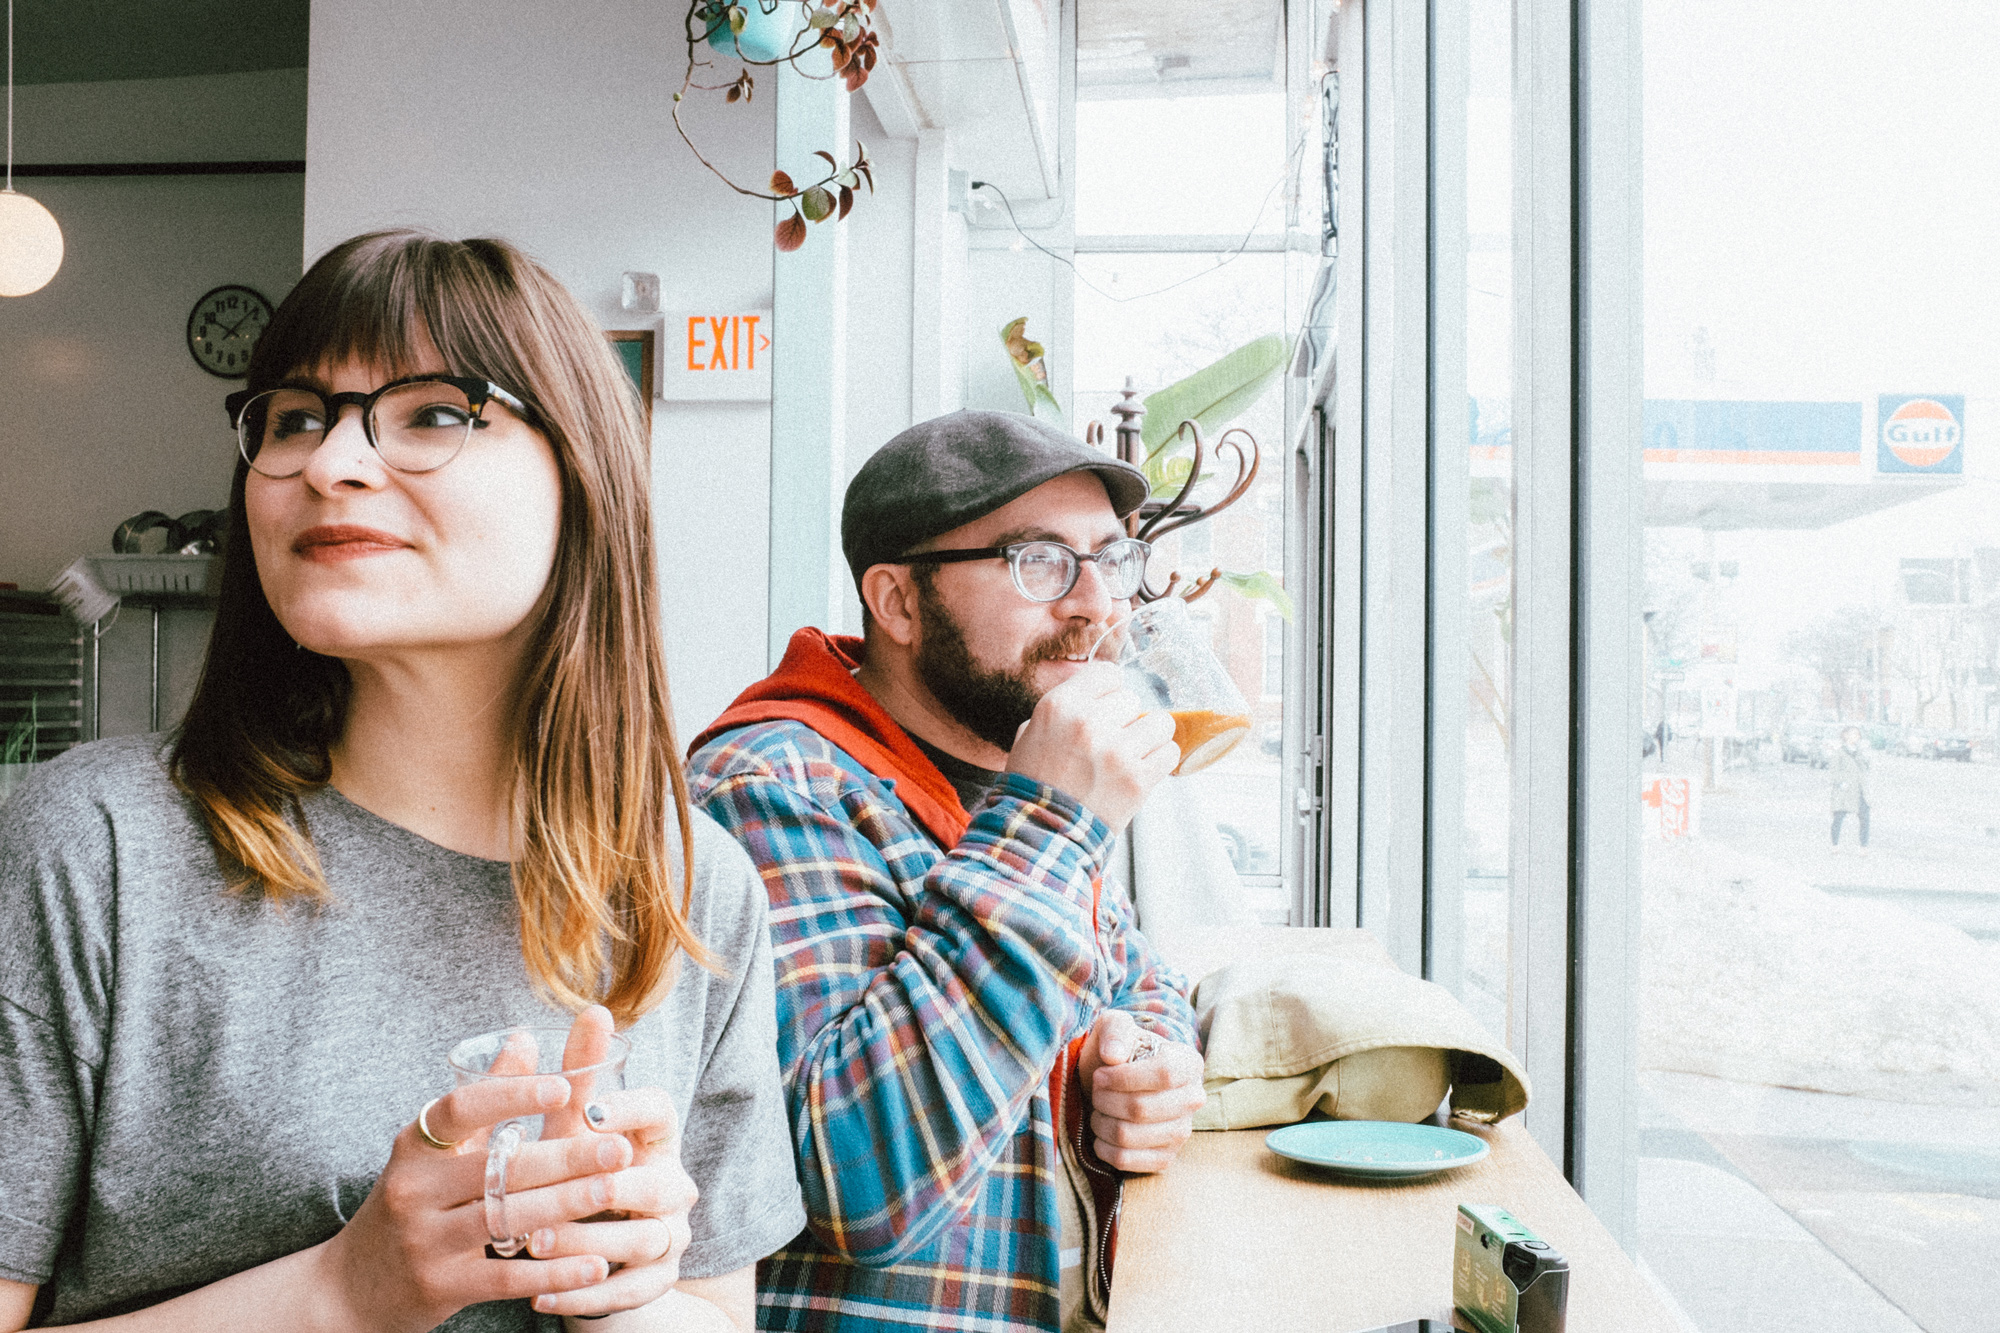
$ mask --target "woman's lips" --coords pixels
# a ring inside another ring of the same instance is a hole
[[[410,543],[392,534],[370,528],[353,525],[326,525],[308,529],[296,538],[291,549],[305,560],[317,563],[334,563],[410,548]]]

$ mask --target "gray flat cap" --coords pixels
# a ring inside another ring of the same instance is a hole
[[[1116,515],[1122,519],[1142,504],[1150,489],[1142,472],[1034,417],[1010,412],[965,410],[919,423],[890,440],[859,470],[846,491],[841,527],[843,550],[857,585],[868,567],[897,559],[919,543],[984,516],[1051,479],[1078,471],[1092,471],[1102,480]]]

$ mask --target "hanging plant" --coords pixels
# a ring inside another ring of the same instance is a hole
[[[852,208],[856,191],[864,185],[873,192],[872,165],[863,145],[856,141],[852,160],[844,166],[830,151],[814,151],[826,164],[826,175],[802,185],[781,169],[772,173],[766,190],[741,185],[703,155],[680,120],[681,104],[689,92],[722,92],[728,103],[751,101],[756,87],[751,68],[790,65],[802,78],[840,79],[850,93],[863,86],[877,62],[879,39],[872,26],[877,0],[690,0],[685,21],[688,61],[682,89],[674,94],[672,112],[676,129],[700,163],[737,193],[791,206],[791,213],[776,226],[775,243],[780,252],[797,250],[806,240],[808,224],[844,219]],[[700,81],[723,77],[714,62],[701,50],[704,45],[743,66],[734,78],[719,82]],[[830,59],[831,73],[809,73],[805,58],[824,50]]]

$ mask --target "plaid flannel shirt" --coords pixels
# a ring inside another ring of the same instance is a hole
[[[758,1267],[759,1328],[856,1331],[919,1328],[965,1330],[1056,1329],[1059,1281],[1057,1189],[1064,1187],[1047,1083],[1062,1047],[1106,1008],[1122,1008],[1163,1038],[1197,1042],[1185,981],[1151,953],[1122,894],[1094,891],[1112,834],[1100,820],[1056,789],[1010,774],[976,811],[960,843],[944,850],[915,822],[888,783],[801,722],[775,720],[722,733],[695,753],[689,775],[698,801],[748,849],[770,891],[780,1050],[810,1228]]]

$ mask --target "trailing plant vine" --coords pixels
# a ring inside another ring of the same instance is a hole
[[[879,40],[872,23],[877,0],[690,0],[684,25],[689,59],[681,91],[674,93],[672,113],[677,131],[702,165],[737,193],[792,206],[790,215],[777,224],[774,240],[779,251],[793,251],[804,245],[808,224],[844,219],[853,207],[856,191],[864,185],[873,193],[872,163],[858,140],[851,161],[844,165],[829,151],[814,151],[827,164],[824,176],[801,185],[783,170],[773,171],[766,190],[741,185],[704,155],[681,120],[681,105],[689,92],[722,92],[727,103],[750,101],[756,88],[751,68],[789,65],[804,78],[841,80],[849,93],[863,86],[877,63]],[[703,82],[723,75],[701,49],[704,44],[743,65],[734,78],[721,82]],[[812,73],[805,58],[826,51],[832,72]],[[788,15],[798,10],[798,31],[786,34]],[[767,50],[760,41],[775,33],[782,46]]]

